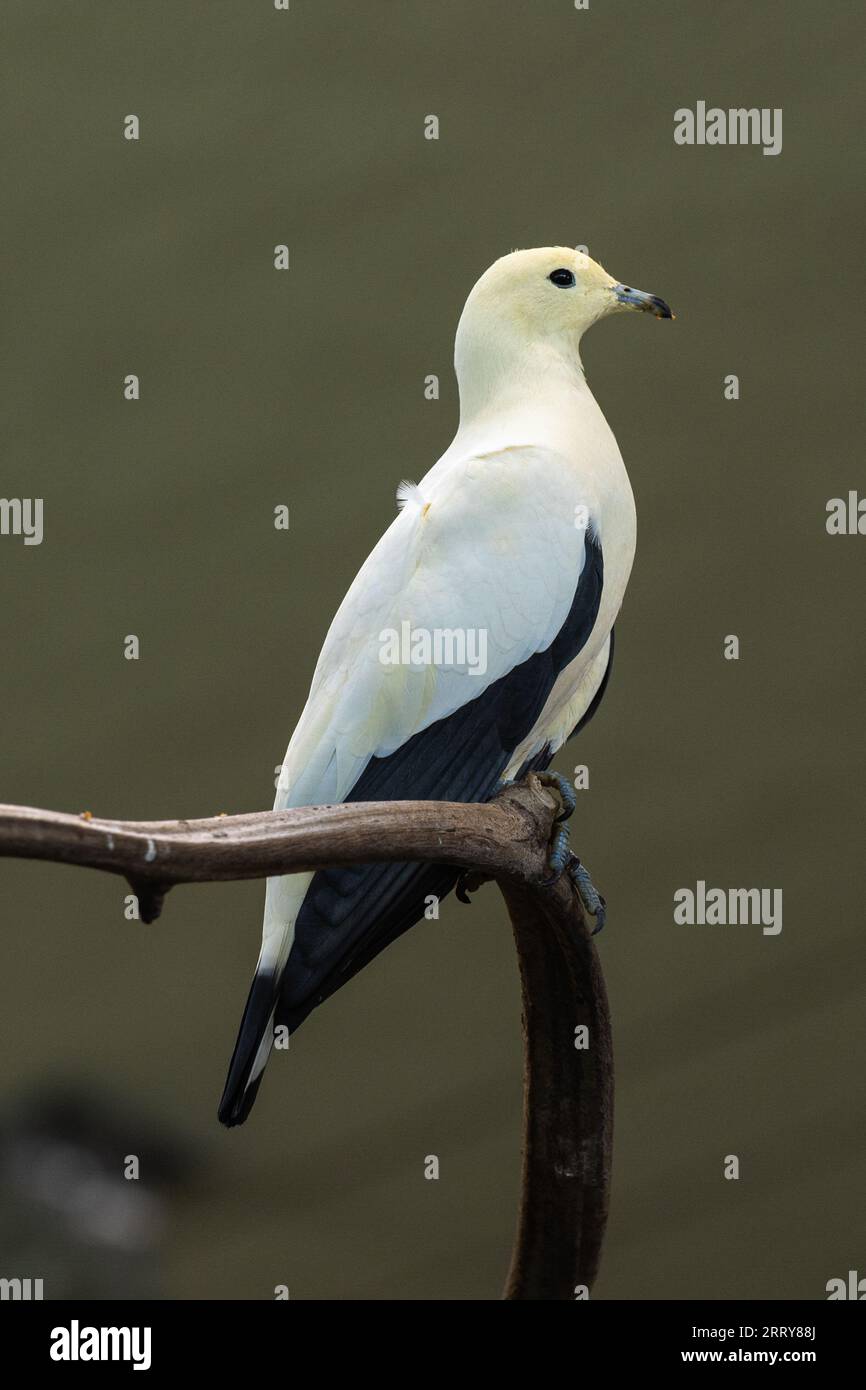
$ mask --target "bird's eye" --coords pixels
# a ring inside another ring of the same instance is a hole
[[[557,287],[566,288],[574,287],[576,282],[573,272],[565,268],[560,268],[553,271],[547,278]]]

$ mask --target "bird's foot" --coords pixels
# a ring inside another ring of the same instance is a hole
[[[558,794],[562,803],[562,809],[556,817],[555,823],[560,824],[568,820],[576,808],[576,795],[572,784],[565,776],[555,771],[547,770],[534,774],[542,785],[553,788]]]
[[[534,774],[541,785],[552,788],[558,794],[562,806],[554,821],[554,828],[551,838],[548,861],[551,872],[543,881],[543,886],[549,886],[555,883],[568,866],[569,861],[572,857],[568,842],[569,836],[568,820],[576,808],[576,797],[571,783],[560,773],[553,771],[542,771]]]
[[[470,893],[474,893],[484,884],[489,881],[489,876],[475,870],[463,870],[460,875],[455,886],[455,895],[460,902],[467,905],[471,905]]]
[[[569,875],[577,888],[581,901],[587,913],[595,919],[595,925],[590,935],[594,936],[600,932],[605,925],[606,917],[606,900],[598,893],[586,868],[577,857],[572,855],[568,868]]]
[[[567,869],[574,882],[586,911],[597,920],[592,936],[601,930],[605,922],[605,900],[596,890],[588,872],[569,848],[569,827],[567,823],[576,808],[576,797],[573,785],[565,776],[555,771],[545,770],[534,774],[540,783],[556,791],[562,804],[562,808],[555,818],[548,856],[550,874],[541,881],[543,886],[553,886]],[[462,881],[458,888],[458,896],[463,901],[468,901],[461,893]],[[508,786],[513,782],[507,781],[501,785]]]
[[[558,826],[554,822],[555,826],[551,839],[548,857],[548,862],[551,872],[542,882],[542,886],[551,886],[559,879],[573,857],[569,847],[569,827],[566,823]]]

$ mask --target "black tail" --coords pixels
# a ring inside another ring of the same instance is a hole
[[[264,1061],[261,1059],[257,1074],[253,1075],[256,1060],[264,1041],[273,1028],[273,1014],[278,992],[278,980],[272,971],[256,972],[249,992],[218,1112],[220,1122],[229,1127],[242,1124],[251,1111],[264,1070]]]

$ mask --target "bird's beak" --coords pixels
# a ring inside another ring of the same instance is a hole
[[[652,313],[654,316],[664,319],[674,319],[675,317],[667,303],[659,297],[622,284],[615,284],[612,289],[618,305]]]

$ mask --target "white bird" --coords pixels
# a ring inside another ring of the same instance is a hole
[[[578,250],[559,247],[517,251],[498,260],[481,276],[468,297],[456,334],[455,366],[460,396],[460,425],[449,448],[418,484],[399,485],[398,514],[363,565],[333,620],[315,669],[310,694],[286,754],[274,809],[353,800],[487,800],[508,780],[547,766],[558,749],[594,713],[606,687],[613,651],[613,626],[623,599],[635,551],[636,519],[632,490],[616,441],[586,383],[578,348],[583,331],[607,314],[633,307],[672,318],[664,301],[616,282],[600,265]],[[424,914],[425,898],[451,891],[459,871],[435,864],[375,864],[271,878],[267,883],[262,946],[219,1110],[223,1124],[240,1124],[251,1110],[277,1025],[293,1031],[311,1011]]]

